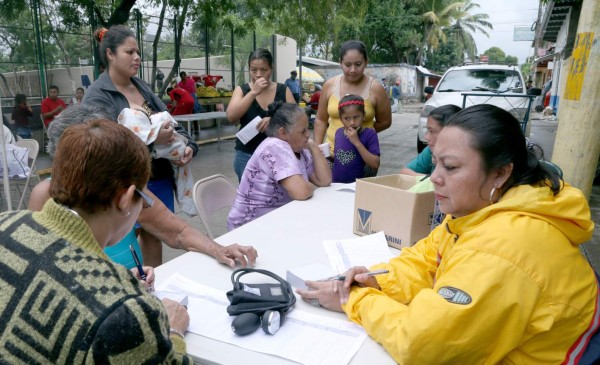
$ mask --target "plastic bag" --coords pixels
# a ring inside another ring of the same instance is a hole
[[[27,148],[21,147],[11,144],[6,144],[8,172],[10,178],[26,178],[30,174],[31,170],[28,164],[28,160],[29,152]],[[0,177],[4,177],[3,161],[5,160],[1,157],[2,153],[0,149]]]

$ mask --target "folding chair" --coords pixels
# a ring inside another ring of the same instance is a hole
[[[23,204],[26,191],[29,187],[30,193],[32,189],[29,184],[31,177],[35,176],[40,183],[40,180],[35,167],[36,160],[39,152],[39,145],[37,140],[31,139],[21,139],[17,141],[14,144],[20,147],[28,149],[29,161],[31,161],[30,168],[30,172],[26,178],[10,178],[11,181],[18,182],[15,184],[15,188],[21,196],[17,209],[20,210]],[[21,181],[25,181],[22,193],[19,187],[19,182],[23,182]]]
[[[231,207],[235,199],[237,192],[236,188],[224,175],[216,174],[200,180],[195,183],[193,190],[193,200],[202,223],[209,237],[214,238],[213,230],[210,228],[212,216],[218,212],[223,214],[222,209]],[[221,224],[220,227],[226,227],[226,224]]]

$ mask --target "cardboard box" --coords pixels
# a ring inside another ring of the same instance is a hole
[[[384,231],[389,246],[396,248],[409,247],[430,233],[435,201],[434,192],[415,193],[406,191],[416,184],[416,176],[400,175],[389,175],[378,177],[358,179],[356,185],[353,232],[359,235],[366,235],[382,231]]]

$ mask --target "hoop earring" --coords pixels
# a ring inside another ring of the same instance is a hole
[[[496,191],[497,187],[494,186],[490,193],[489,197],[489,201],[490,205],[497,203],[500,200],[501,196],[501,191],[502,190],[498,189],[499,195],[498,194],[498,199],[494,200],[494,195]]]

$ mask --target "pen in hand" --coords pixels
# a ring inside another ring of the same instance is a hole
[[[134,245],[129,245],[129,247],[139,273],[141,279],[145,281],[146,281],[147,277],[144,271],[143,272],[143,268],[138,256],[133,246]]]
[[[363,274],[365,274],[369,276],[374,276],[378,275],[385,274],[389,273],[389,270],[385,269],[380,269],[382,270],[377,270],[364,273],[360,273]],[[332,280],[343,281],[346,279],[346,276],[342,274],[340,274],[332,278]]]
[[[329,281],[333,280],[338,281],[345,281],[346,277],[346,275],[340,274],[334,276],[323,279],[316,281]],[[385,269],[380,269],[382,270],[377,270],[369,272],[363,273],[361,274],[366,274],[369,276],[374,276],[389,273],[389,270]]]

